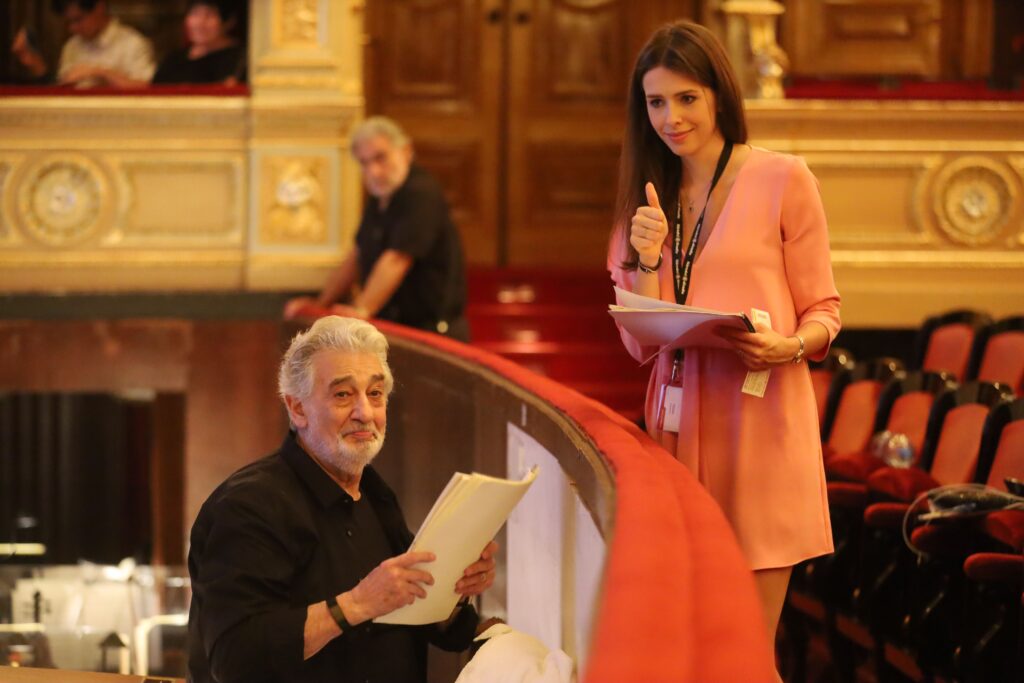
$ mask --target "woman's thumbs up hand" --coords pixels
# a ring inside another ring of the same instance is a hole
[[[630,244],[638,252],[640,263],[649,268],[656,268],[659,264],[662,247],[668,234],[668,225],[653,183],[648,182],[645,187],[647,199],[647,205],[638,208],[631,222]]]

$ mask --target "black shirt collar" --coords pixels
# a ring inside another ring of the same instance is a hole
[[[280,455],[312,493],[317,502],[324,508],[330,507],[340,500],[352,501],[351,496],[335,482],[301,446],[295,431],[289,431],[280,449]],[[394,500],[394,495],[372,467],[368,465],[363,471],[360,482],[360,489],[362,493],[375,501]]]

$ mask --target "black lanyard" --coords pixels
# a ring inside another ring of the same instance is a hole
[[[717,164],[707,195],[704,206],[697,220],[684,259],[681,252],[682,234],[681,198],[677,200],[677,207],[673,245],[673,255],[672,262],[676,301],[680,304],[685,304],[691,278],[691,273],[697,249],[700,233],[711,194],[724,171],[732,152],[733,146],[732,141],[726,141],[720,154]]]

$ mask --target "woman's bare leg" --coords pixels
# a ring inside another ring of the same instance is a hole
[[[770,643],[774,652],[774,647],[777,629],[785,599],[792,570],[792,567],[781,567],[754,571],[755,582],[761,599]],[[778,681],[783,681],[777,673]]]

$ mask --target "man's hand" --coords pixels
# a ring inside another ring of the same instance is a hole
[[[482,593],[492,586],[495,578],[495,571],[496,563],[494,557],[498,550],[498,544],[492,540],[485,548],[477,561],[466,568],[462,577],[456,584],[455,588],[457,593],[464,596],[474,596]]]
[[[292,298],[286,302],[283,312],[283,317],[287,320],[293,320],[299,317],[305,307],[316,306],[316,301],[313,297],[304,296]]]
[[[105,70],[100,67],[90,64],[77,64],[72,66],[62,73],[60,77],[61,84],[74,85],[85,82],[90,82],[91,85],[102,84],[106,84],[108,81]]]
[[[385,560],[360,581],[358,585],[342,597],[349,596],[348,606],[343,599],[341,605],[350,623],[355,624],[389,613],[398,608],[412,603],[417,598],[427,597],[424,585],[431,585],[435,582],[431,574],[415,567],[417,565],[434,561],[437,557],[431,552],[409,552]]]
[[[16,35],[11,48],[11,52],[18,60],[32,75],[37,77],[43,75],[46,71],[46,64],[41,55],[34,49],[30,46],[25,28],[21,28]]]

